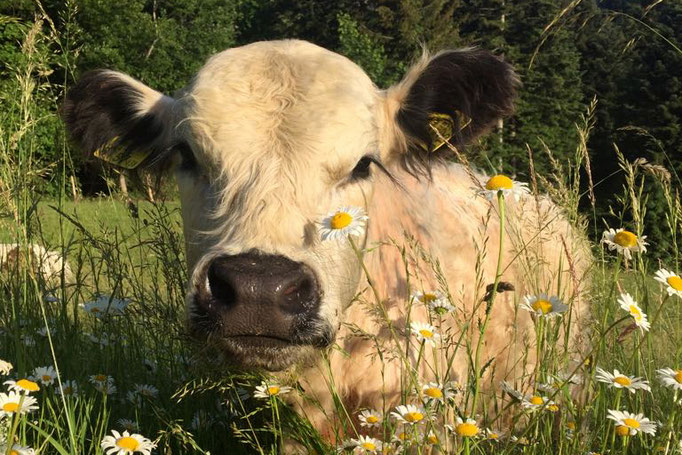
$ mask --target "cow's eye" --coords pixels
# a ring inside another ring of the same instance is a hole
[[[181,157],[181,162],[180,166],[181,170],[186,171],[193,171],[197,169],[198,165],[194,154],[191,149],[187,143],[184,142],[176,146]]]
[[[354,168],[351,174],[351,178],[354,180],[359,180],[368,178],[370,175],[370,165],[377,160],[370,156],[363,156],[358,162]]]

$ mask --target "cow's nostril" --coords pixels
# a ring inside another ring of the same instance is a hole
[[[283,286],[283,290],[280,295],[280,302],[288,307],[297,308],[301,308],[316,303],[316,299],[318,292],[317,287],[317,283],[314,276],[310,273],[306,271],[301,271],[301,274],[292,279],[292,281]]]
[[[218,262],[213,262],[209,268],[208,273],[208,284],[210,288],[210,292],[215,300],[225,305],[229,305],[237,301],[237,291],[235,286],[232,281],[229,271]]]

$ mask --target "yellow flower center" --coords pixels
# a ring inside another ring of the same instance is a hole
[[[491,190],[512,189],[513,182],[509,177],[502,175],[496,175],[491,177],[486,184],[486,189]]]
[[[532,308],[536,311],[540,311],[544,314],[546,314],[552,311],[552,304],[550,301],[542,299],[538,299],[532,304]]]
[[[629,307],[631,315],[636,319],[634,320],[641,320],[642,316],[642,314],[638,307],[634,305],[630,305],[630,307]]]
[[[376,446],[374,443],[370,442],[365,442],[360,445],[364,448],[364,449],[373,451],[376,450]]]
[[[365,418],[366,422],[372,424],[376,423],[380,420],[379,419],[377,416],[371,415]]]
[[[5,403],[2,408],[4,412],[16,412],[18,409],[20,404],[12,402],[7,402],[9,403]]]
[[[20,379],[20,380],[16,382],[16,385],[27,391],[34,392],[40,390],[40,389],[39,385],[35,382],[31,381],[27,379]]]
[[[13,449],[11,450],[10,451],[10,455],[19,455],[21,454],[17,451]]]
[[[624,425],[620,425],[616,427],[616,433],[620,436],[625,436],[629,435],[629,431],[630,431],[628,427]]]
[[[405,441],[408,437],[407,433],[403,432],[401,432],[396,434],[397,439],[402,440],[400,441]]]
[[[531,404],[536,405],[542,405],[544,402],[541,396],[532,396],[529,401]]]
[[[339,212],[332,217],[330,224],[332,229],[339,230],[337,229],[342,229],[348,226],[353,220],[352,216],[345,212]]]
[[[671,276],[666,279],[667,282],[670,287],[677,291],[682,291],[682,279],[678,276]]]
[[[637,246],[637,236],[633,233],[629,231],[624,230],[619,232],[614,236],[613,241],[620,246],[626,248],[631,248]]]
[[[433,302],[437,300],[437,296],[435,294],[431,293],[424,293],[421,298],[421,301],[425,303],[429,303]]]
[[[121,437],[116,441],[116,445],[121,448],[124,449],[131,451],[131,452],[137,450],[140,444],[135,438],[129,437]]]
[[[422,329],[418,332],[425,338],[432,338],[433,336],[433,332],[427,329]]]
[[[624,424],[631,428],[638,428],[640,427],[640,423],[637,420],[629,418],[627,418],[623,420],[623,422]]]
[[[94,379],[99,382],[103,382],[107,381],[108,377],[106,375],[100,374],[95,376]]]
[[[492,439],[495,440],[499,439],[499,437],[498,433],[493,432],[488,434],[488,439]]]
[[[63,394],[67,395],[71,395],[73,394],[73,390],[72,387],[68,386],[65,386],[63,390]]]
[[[547,409],[552,412],[557,412],[559,409],[558,405],[554,404],[552,404],[548,406]]]
[[[280,391],[280,387],[278,386],[269,386],[267,390],[270,395],[277,395]]]
[[[431,434],[427,436],[427,442],[430,444],[438,444],[439,442],[438,438],[435,434]]]
[[[52,380],[52,377],[49,375],[42,375],[42,381],[44,382],[48,382]]]
[[[567,422],[566,427],[567,425],[567,428],[573,431],[576,429],[575,422]]]
[[[426,395],[432,398],[442,398],[443,396],[442,390],[436,387],[430,387],[424,390]]]
[[[411,423],[417,422],[421,421],[424,417],[424,415],[420,412],[409,412],[404,415],[405,420]]]
[[[674,378],[677,382],[682,384],[682,370],[677,370],[674,376]]]
[[[467,437],[471,437],[477,435],[479,431],[478,427],[474,424],[468,423],[462,423],[457,425],[455,431],[460,436]]]
[[[626,377],[622,376],[617,376],[619,377],[614,378],[614,382],[623,386],[627,386],[626,387],[631,385],[631,380]]]

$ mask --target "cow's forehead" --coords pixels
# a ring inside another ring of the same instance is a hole
[[[228,50],[216,55],[201,69],[186,95],[188,122],[200,149],[217,161],[238,161],[247,155],[251,161],[255,157],[316,161],[332,167],[347,160],[371,147],[376,135],[376,114],[379,92],[364,71],[345,57],[306,42],[289,40],[288,41],[262,42]]]

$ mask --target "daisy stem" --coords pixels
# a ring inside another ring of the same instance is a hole
[[[470,455],[470,442],[468,437],[466,437],[465,439],[464,437],[465,449],[465,455]]]
[[[674,406],[672,414],[669,421],[670,425],[670,430],[667,435],[666,440],[666,444],[664,453],[669,453],[671,441],[673,436],[673,432],[675,428],[674,422],[676,417],[677,410],[678,406]],[[673,398],[673,403],[677,403],[678,391],[679,390],[675,390]],[[682,442],[681,445],[682,448]]]
[[[498,191],[499,221],[499,245],[496,274],[491,293],[490,301],[487,303],[485,319],[479,331],[479,335],[475,354],[474,367],[475,382],[474,395],[472,403],[472,415],[476,413],[480,388],[481,374],[479,370],[480,364],[480,357],[484,336],[496,296],[498,287],[502,273],[502,265],[504,246],[505,212],[505,201],[503,191]],[[467,455],[468,453],[468,444],[467,447]]]
[[[619,388],[618,388],[616,392],[615,403],[615,410],[620,410],[620,403],[623,389]],[[611,443],[610,445],[613,450],[614,448],[616,433],[615,426],[612,425],[610,431],[612,431],[611,438]],[[604,452],[604,448],[602,448],[602,452]]]
[[[21,416],[21,411],[23,407],[24,400],[26,395],[22,393],[19,402],[18,406],[14,414],[10,430],[6,438],[6,443],[7,443],[5,455],[11,455],[12,451],[14,436],[18,427]]]

